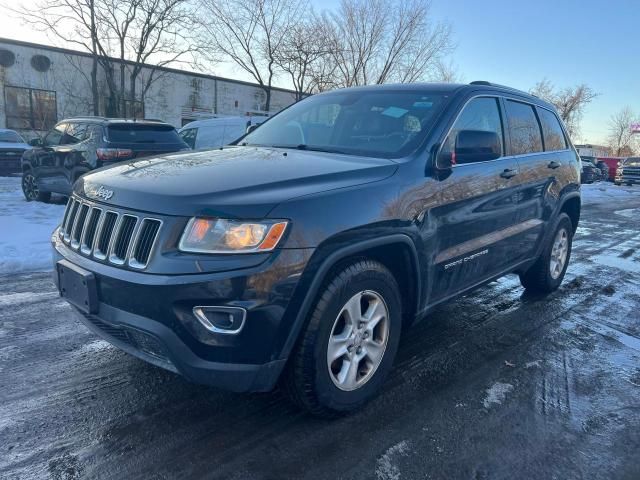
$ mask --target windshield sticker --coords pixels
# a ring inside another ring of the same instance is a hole
[[[433,102],[427,101],[418,101],[413,103],[413,107],[416,108],[430,108],[433,106]]]
[[[408,113],[408,110],[397,107],[392,106],[387,108],[382,112],[382,116],[383,115],[389,116],[395,118],[399,118]]]

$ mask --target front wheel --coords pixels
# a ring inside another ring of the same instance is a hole
[[[293,402],[315,415],[331,416],[356,410],[378,392],[392,366],[397,349],[402,327],[401,299],[398,284],[389,270],[380,263],[369,260],[360,260],[346,267],[333,277],[323,291],[304,331],[290,359],[283,377],[283,387]]]
[[[22,184],[22,190],[26,200],[29,201],[35,201],[48,202],[51,197],[51,192],[43,192],[39,189],[36,178],[30,171],[25,171],[27,172],[23,172],[21,186]]]
[[[555,291],[561,284],[568,266],[571,254],[572,240],[574,229],[571,221],[567,214],[561,213],[556,220],[550,240],[534,265],[524,273],[520,275],[521,284],[528,290],[543,293],[549,293]]]

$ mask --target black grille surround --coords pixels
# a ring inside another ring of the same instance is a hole
[[[163,222],[159,219],[116,208],[112,208],[74,196],[69,199],[59,232],[60,239],[73,250],[77,251],[82,255],[107,264],[141,270],[146,268],[156,245]]]

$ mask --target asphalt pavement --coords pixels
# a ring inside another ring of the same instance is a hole
[[[456,478],[471,479],[636,479],[640,476],[640,200],[639,195],[623,203],[611,201],[585,206],[568,274],[560,290],[545,298],[525,294],[515,276],[506,277],[444,306],[413,327],[403,339],[395,367],[381,395],[355,415],[331,421],[315,419],[293,408],[281,393],[235,394],[188,383],[178,376],[128,356],[89,332],[58,296],[48,272],[0,276],[0,479],[176,479],[366,479],[387,480]]]

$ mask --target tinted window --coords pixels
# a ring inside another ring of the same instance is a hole
[[[563,130],[556,116],[551,111],[541,108],[537,108],[538,114],[542,128],[545,148],[546,151],[563,150],[567,148],[567,145]]]
[[[469,130],[493,132],[499,136],[501,147],[503,144],[503,131],[502,124],[498,102],[497,98],[487,97],[480,97],[472,100],[466,105],[456,121],[443,145],[442,153],[451,153],[455,150],[456,137],[461,130]]]
[[[103,130],[101,126],[99,125],[88,125],[86,139],[90,139],[94,142],[99,142],[102,140],[103,134]]]
[[[516,155],[539,152],[543,152],[542,142],[542,138],[539,125],[534,111],[531,105],[513,101],[507,99],[506,104],[506,108],[511,141],[511,154]]]
[[[415,150],[431,127],[435,117],[447,100],[447,96],[441,93],[431,93],[423,91],[401,91],[380,90],[376,91],[351,91],[317,95],[301,101],[280,113],[243,138],[241,144],[297,148],[385,158],[396,158],[404,156]]]
[[[43,143],[48,146],[54,146],[59,145],[64,135],[65,131],[68,125],[63,123],[55,126],[46,136]]]
[[[177,132],[172,126],[164,124],[144,124],[125,123],[109,125],[107,130],[109,141],[121,143],[143,143],[147,144],[160,143],[182,144],[183,143]]]
[[[197,128],[192,128],[184,130],[183,130],[179,133],[183,141],[193,149],[194,147],[195,149],[195,145],[197,134]]]

